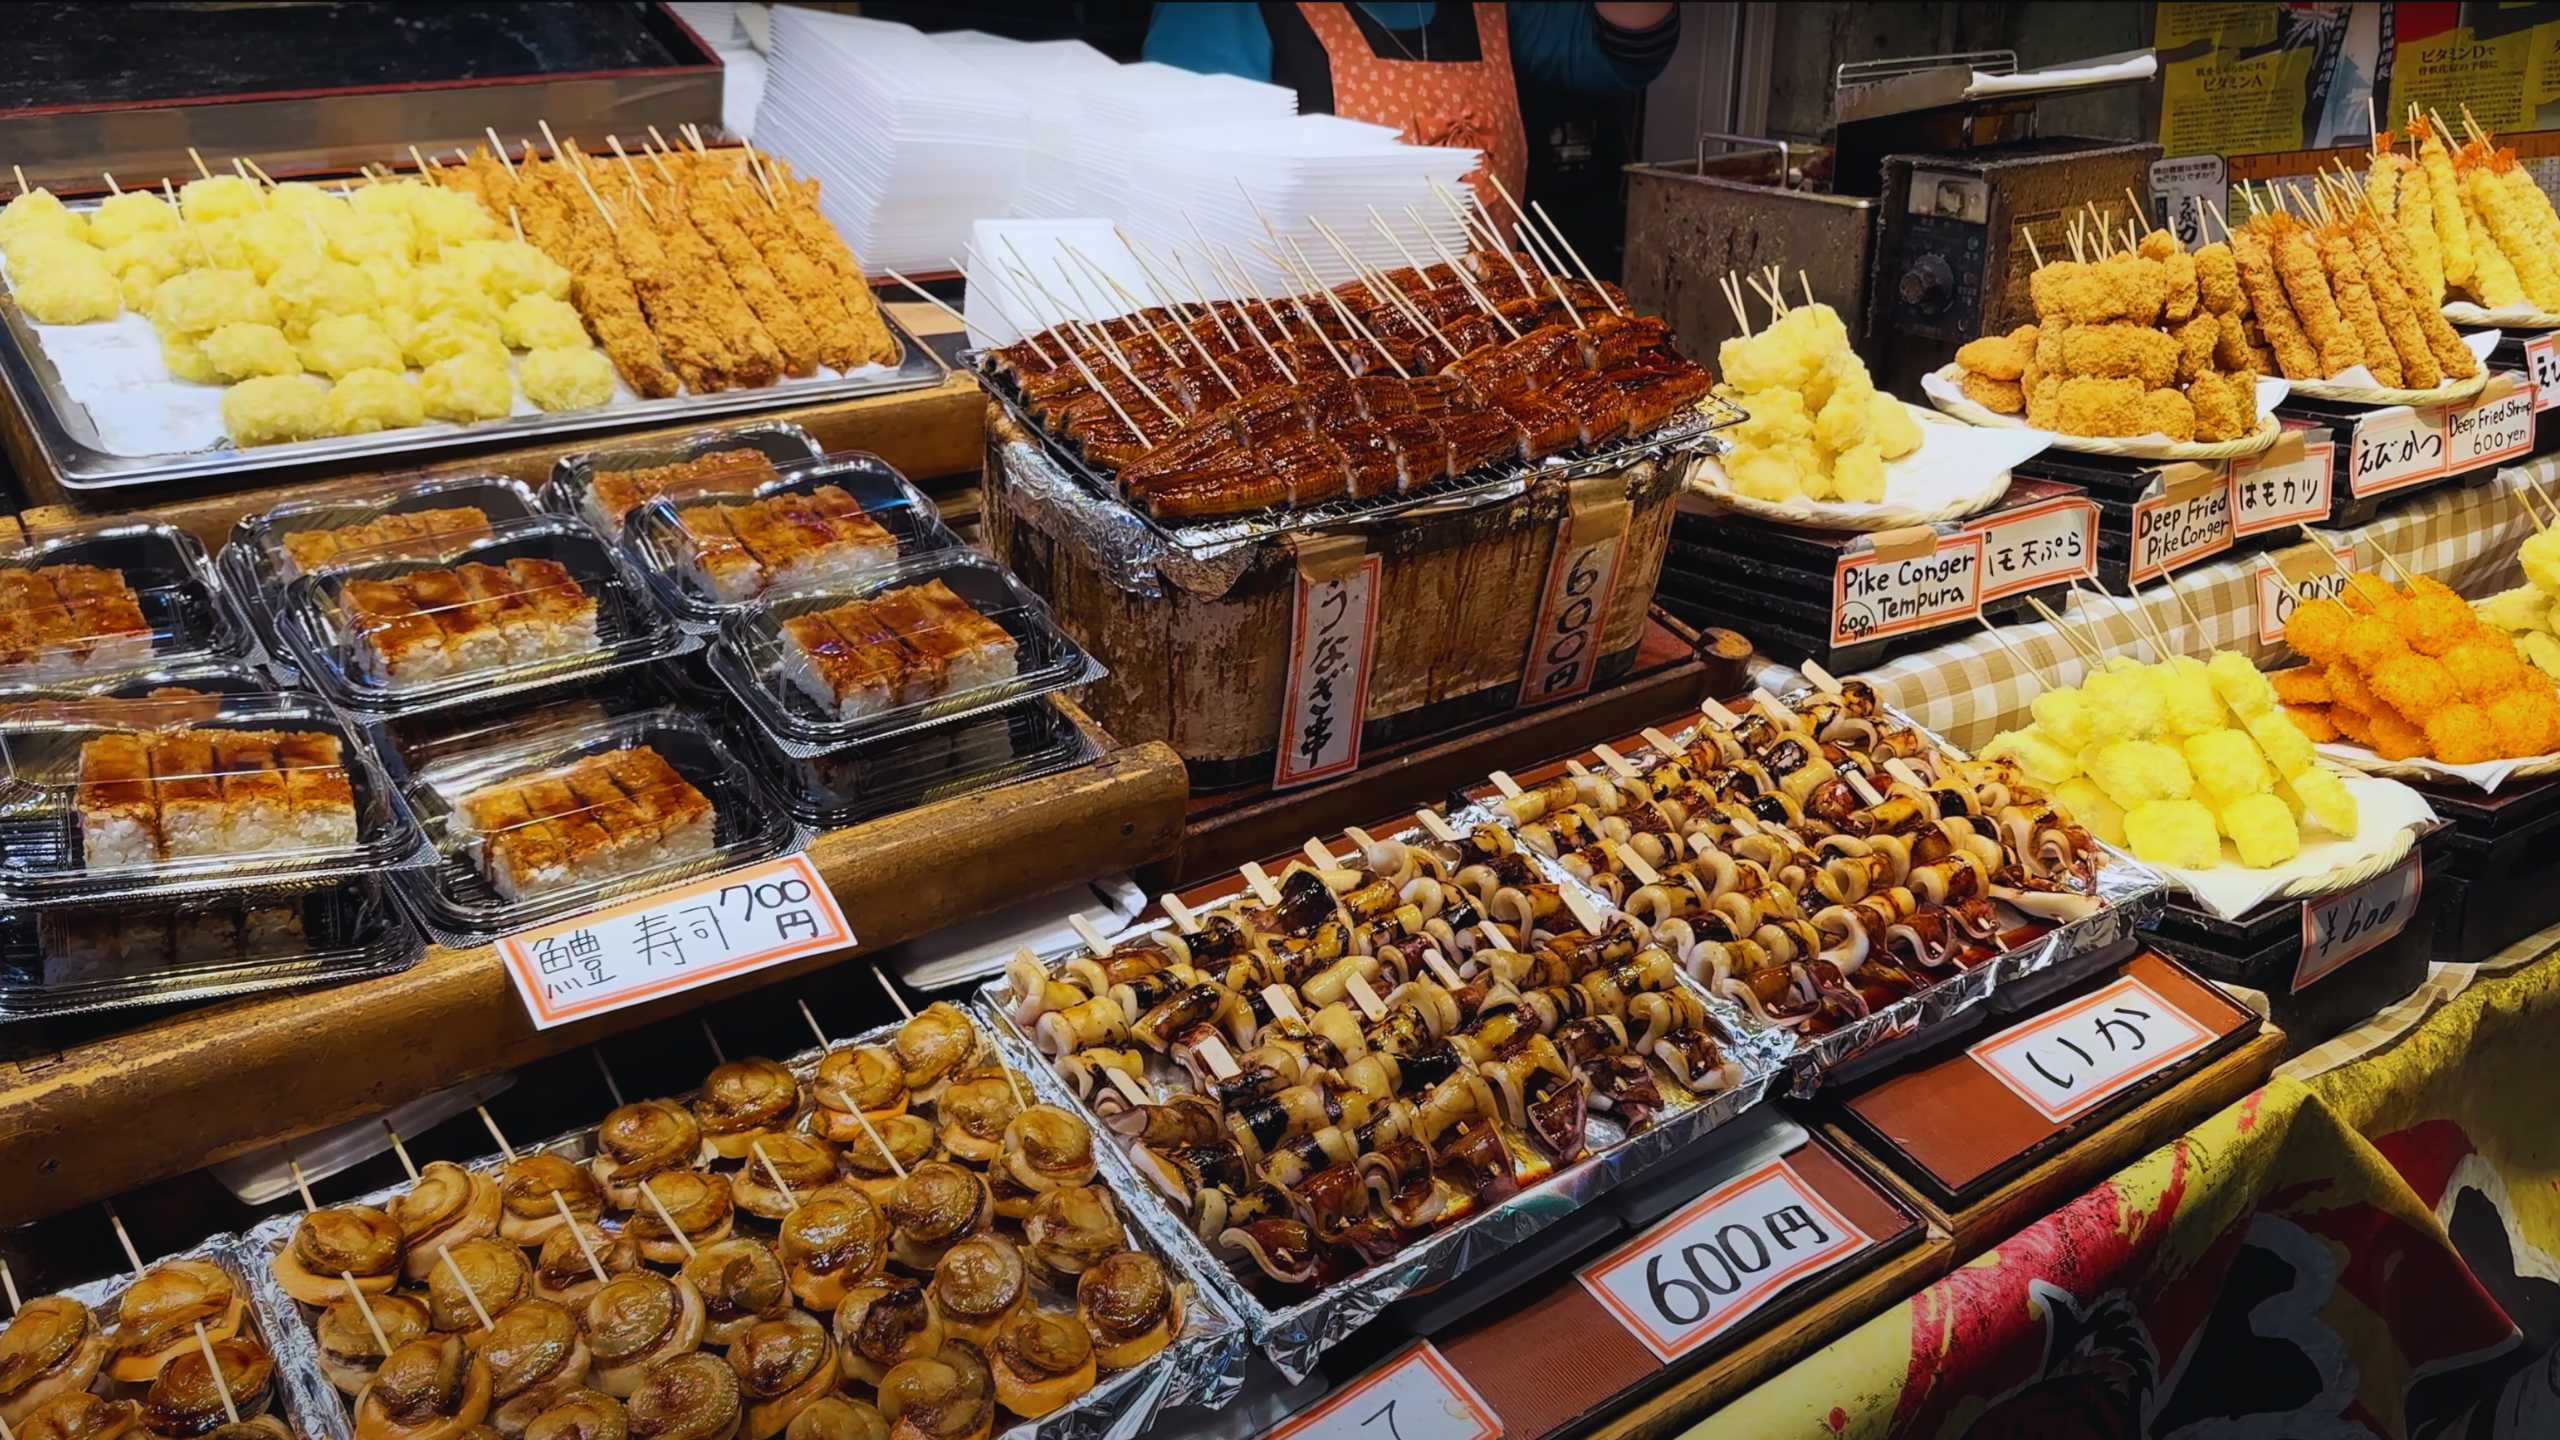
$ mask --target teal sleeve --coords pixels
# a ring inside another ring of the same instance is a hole
[[[1273,53],[1270,35],[1257,4],[1248,3],[1157,4],[1143,47],[1143,58],[1198,73],[1234,75],[1261,82],[1271,82]]]
[[[1658,59],[1623,60],[1607,51],[1601,39],[1603,24],[1588,3],[1543,3],[1514,3],[1507,7],[1512,57],[1520,82],[1579,94],[1606,95],[1642,89],[1661,71],[1668,59],[1667,49]],[[1159,17],[1169,8],[1190,8],[1158,6]]]

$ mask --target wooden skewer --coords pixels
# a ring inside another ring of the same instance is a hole
[[[1493,317],[1511,338],[1518,339],[1521,333],[1509,318],[1489,300],[1460,263],[1428,228],[1414,208],[1407,205],[1406,213],[1434,252],[1452,271],[1460,283],[1486,312]]]
[[[112,194],[119,197],[124,193],[111,172],[101,172]]]
[[[795,1212],[800,1207],[796,1195],[767,1154],[763,1151],[760,1137],[750,1140],[750,1148],[754,1157],[767,1171],[776,1188],[784,1195],[788,1212]],[[1017,1086],[1015,1094],[1019,1106],[1020,1094]]]
[[[1544,209],[1542,202],[1532,199],[1529,207],[1547,226],[1555,242],[1559,245],[1614,315],[1623,317],[1625,312],[1622,306],[1614,299],[1580,255],[1570,240]],[[1808,303],[1811,303],[1808,284]]]
[[[387,1358],[392,1348],[364,1292],[350,1272],[341,1270],[340,1274],[343,1283],[365,1321],[367,1328],[381,1353]]]
[[[1844,691],[1839,680],[1814,661],[1806,659],[1798,668],[1817,688],[1832,696],[1840,696]]]
[[[11,167],[20,195],[30,193],[31,189],[20,165],[13,163]]]
[[[1453,843],[1465,838],[1446,819],[1433,810],[1425,808],[1415,811],[1416,819],[1428,833],[1445,843]]]
[[[2207,628],[2184,594],[2177,590],[2173,574],[2163,573],[2162,580],[2164,588],[2190,623],[2198,629],[2200,642],[2205,636]]]
[[[811,1032],[818,1042],[822,1055],[831,1052],[832,1041],[817,1021],[805,998],[796,999],[797,1006]]]
[[[1291,279],[1292,291],[1283,297],[1297,313],[1303,328],[1314,335],[1347,377],[1356,374],[1344,355],[1317,321],[1296,288],[1305,285],[1286,256],[1275,250],[1256,245],[1255,249],[1267,257]],[[1306,288],[1323,289],[1319,283]]]
[[[13,1317],[22,1307],[20,1297],[5,1259],[0,1259],[0,1293],[4,1293]]]
[[[599,1049],[591,1048],[590,1052],[600,1075],[616,1108],[620,1108],[627,1103],[617,1080]]]
[[[706,1019],[697,1020],[700,1030],[714,1056],[715,1065],[726,1065],[728,1061],[723,1048]]]
[[[1805,298],[1806,306],[1810,307],[1817,303],[1811,290],[1808,275],[1801,267],[1798,272],[1801,291]]]
[[[582,166],[571,166],[569,171],[605,221],[610,232],[618,235],[618,222],[595,188]]]
[[[594,1247],[592,1240],[569,1207],[563,1194],[555,1188],[551,1197],[596,1279],[601,1283],[609,1278]]]
[[[879,985],[888,996],[903,1018],[913,1020],[914,1013],[889,979],[884,971],[875,967],[872,972]]]
[[[1289,337],[1276,312],[1232,251],[1222,256],[1226,272],[1231,273],[1237,286],[1236,314],[1278,370],[1292,383],[1297,383],[1297,373],[1280,354],[1253,319],[1251,306],[1244,302],[1247,297],[1258,300],[1276,333],[1284,343]],[[1204,261],[1210,265],[1213,275],[1218,275],[1222,257],[1213,250],[1204,253]],[[1186,266],[1182,266],[1187,281],[1191,278]],[[1178,254],[1175,263],[1182,265]]]
[[[1528,279],[1527,270],[1521,265],[1518,253],[1504,238],[1490,210],[1485,208],[1483,200],[1471,190],[1477,224],[1483,235],[1488,248],[1502,255],[1525,294],[1534,293],[1535,285]],[[1451,200],[1452,205],[1463,218],[1467,211]],[[1445,193],[1435,181],[1432,186],[1435,195]]]
[[[964,245],[964,251],[978,268],[975,272],[948,256],[945,261],[962,274],[964,284],[984,297],[999,316],[1042,360],[1056,364],[1041,340],[1041,327],[1027,323],[1002,302],[1002,295],[1009,292],[1015,300],[1036,311],[1018,290],[1013,290],[1002,281],[1000,269],[986,262],[972,246]],[[974,330],[991,341],[997,339],[992,333],[973,325],[957,310],[925,292],[914,281],[896,277],[907,289],[922,295],[948,315],[955,317],[966,328]],[[1049,337],[1063,352],[1067,347],[1067,341],[1053,334]],[[978,276],[981,272],[990,277],[981,288]]]
[[[1592,747],[1593,751],[1612,772],[1623,778],[1635,778],[1641,774],[1639,767],[1609,744],[1599,743]]]
[[[879,1149],[888,1166],[900,1181],[905,1181],[908,1173],[897,1159],[885,1139],[875,1127],[867,1115],[857,1105],[851,1112],[867,1138]]]
[[[494,126],[485,126],[484,131],[498,160],[507,171],[512,179],[520,179],[513,161],[509,159],[506,146],[494,130]]]
[[[2027,597],[2030,604],[2066,641],[2095,667],[2103,668],[2103,656],[2067,627],[2059,616],[2039,598],[2031,594]]]
[[[1168,890],[1158,897],[1158,905],[1175,923],[1178,931],[1185,935],[1197,934],[1200,927],[1195,915],[1176,893]]]
[[[1411,379],[1411,374],[1345,304],[1334,288],[1326,286],[1320,291],[1339,319],[1350,329],[1364,340],[1381,356],[1400,378]],[[1296,239],[1292,236],[1287,243],[1296,254],[1300,265],[1312,275],[1313,271]]]
[[[200,1351],[206,1363],[210,1380],[219,1396],[229,1425],[240,1424],[239,1410],[231,1392],[231,1384],[219,1361],[203,1321],[196,1321],[193,1327]]]
[[[2519,470],[2527,485],[2544,504],[2551,507],[2556,517],[2560,517],[2560,503],[2542,489],[2537,478],[2528,471]]]
[[[2035,681],[2039,688],[2048,690],[2056,688],[2055,684],[2031,663],[2026,658],[2021,651],[2011,645],[1986,615],[1977,618],[1989,636],[2018,666],[2023,674]]]
[[[2155,661],[2165,661],[2171,652],[2160,632],[2147,625],[2148,617],[2138,600],[2130,601],[2107,592],[2096,591],[2093,584],[2092,592],[2105,595],[2113,609],[2125,616],[2136,642],[2153,649]],[[2075,596],[2081,593],[2079,580],[2075,578],[2071,587]]]
[[[2124,190],[2131,215],[2141,222],[2142,234],[2146,236],[2158,227],[2150,223],[2149,209],[2138,200],[2132,186],[2127,185]]]
[[[1647,726],[1640,733],[1649,745],[1665,757],[1674,757],[1682,753],[1682,747],[1671,737],[1655,727]]]
[[[1282,902],[1281,893],[1258,862],[1248,861],[1239,867],[1239,872],[1255,894],[1265,906],[1276,907]]]
[[[130,1235],[112,1203],[107,1203],[103,1206],[108,1216],[112,1230],[134,1274],[139,1277],[145,1273],[145,1267]]]
[[[497,1144],[504,1159],[512,1164],[519,1158],[493,1117],[483,1103],[473,1107],[493,1140]]]
[[[494,1328],[493,1319],[452,1256],[452,1247],[448,1245],[438,1250],[438,1258],[461,1289],[471,1309],[485,1331]],[[684,1244],[689,1257],[692,1252],[689,1241]],[[669,1228],[675,1229],[673,1221],[668,1219]],[[647,1189],[648,1182],[643,1180],[643,1189]],[[661,1206],[662,1218],[665,1212]],[[653,1191],[650,1198],[655,1199]]]
[[[1374,296],[1378,296],[1419,330],[1430,334],[1454,359],[1461,353],[1435,323],[1414,304],[1402,289],[1364,265],[1331,228],[1319,219],[1309,217],[1317,229],[1359,274]]]
[[[418,1169],[412,1161],[400,1137],[386,1116],[380,1123],[389,1139],[392,1150],[413,1185],[420,1178]]]
[[[1069,912],[1068,923],[1093,957],[1100,958],[1108,956],[1111,952],[1109,941],[1098,929],[1079,912]]]
[[[303,1171],[296,1159],[289,1156],[289,1169],[293,1184],[307,1213],[314,1212],[319,1208]]]
[[[644,215],[654,223],[655,213],[646,196],[643,183],[627,152],[619,141],[618,135],[608,134],[608,143],[624,168],[628,188],[633,198],[639,205]]]
[[[645,1178],[640,1181],[640,1188],[689,1260],[696,1254],[696,1248],[691,1239],[677,1223],[655,1192],[650,1179]],[[863,1124],[867,1133],[870,1129],[868,1119],[864,1117]],[[858,1106],[854,1112],[859,1117],[861,1113]],[[887,1147],[883,1144],[883,1154],[887,1154]],[[890,1163],[896,1168],[893,1156]],[[904,1172],[900,1171],[900,1178],[904,1179]],[[445,1254],[449,1257],[449,1249]]]
[[[199,172],[200,178],[209,180],[215,178],[195,146],[187,146],[187,152],[192,162]]]

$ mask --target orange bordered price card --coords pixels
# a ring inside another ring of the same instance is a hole
[[[1828,1268],[1868,1247],[1872,1241],[1808,1186],[1781,1157],[1695,1200],[1579,1274],[1582,1284],[1642,1343],[1667,1364],[1730,1329],[1797,1279]]]
[[[1504,1432],[1499,1417],[1456,1369],[1428,1341],[1418,1341],[1305,1412],[1264,1433],[1262,1440],[1498,1440]]]
[[[834,897],[805,854],[794,854],[686,882],[498,940],[498,952],[536,1028],[551,1028],[789,961],[852,946],[857,940]]]
[[[2138,979],[2127,975],[2081,998],[2031,1018],[1969,1048],[1967,1054],[2050,1122],[2062,1124],[2211,1043],[2214,1034]]]

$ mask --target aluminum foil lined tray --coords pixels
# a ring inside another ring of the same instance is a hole
[[[1732,1088],[1702,1097],[1685,1090],[1655,1065],[1666,1104],[1651,1126],[1630,1134],[1616,1118],[1595,1110],[1585,1122],[1589,1153],[1500,1201],[1408,1243],[1390,1259],[1290,1299],[1268,1298],[1208,1246],[1154,1184],[1141,1176],[1126,1150],[1085,1100],[1072,1102],[1096,1129],[1102,1163],[1119,1189],[1144,1196],[1134,1212],[1193,1272],[1210,1277],[1267,1356],[1294,1382],[1313,1372],[1320,1358],[1397,1301],[1487,1262],[1759,1104],[1782,1075],[1788,1050],[1783,1037],[1746,1027],[1739,1009],[1680,974],[1680,988],[1700,998],[1726,1034],[1725,1052],[1743,1074]],[[1007,1014],[1010,983],[1002,977],[983,983],[977,1000],[1019,1066],[1035,1070],[1063,1090],[1049,1059]],[[1188,1087],[1186,1075],[1152,1055],[1148,1076],[1160,1089]],[[1173,922],[1159,915],[1111,938],[1116,945],[1169,930]],[[1432,838],[1415,827],[1381,839],[1426,846]],[[1051,973],[1083,950],[1069,949],[1037,957]],[[1486,815],[1463,811],[1449,819],[1462,832]],[[1510,1148],[1515,1159],[1534,1143],[1517,1138]]]
[[[307,1343],[307,1330],[301,1335],[267,1303],[260,1282],[265,1265],[250,1255],[245,1236],[226,1233],[210,1237],[193,1247],[158,1258],[147,1269],[174,1261],[202,1261],[218,1267],[230,1277],[245,1309],[239,1332],[255,1337],[273,1356],[273,1373],[266,1412],[280,1418],[294,1436],[303,1437],[332,1433],[322,1429],[335,1405],[334,1392],[317,1364],[316,1353]],[[88,1306],[103,1332],[111,1335],[123,1296],[136,1280],[132,1274],[120,1273],[67,1288],[59,1293]],[[143,1400],[148,1386],[113,1381],[102,1368],[96,1390],[112,1399]],[[244,1409],[243,1421],[253,1417]]]
[[[397,973],[415,963],[425,944],[409,923],[383,877],[367,875],[337,882],[272,884],[153,902],[126,901],[0,912],[0,1022],[45,1018],[144,1005],[196,1001]]]
[[[1131,1247],[1151,1253],[1178,1279],[1192,1282],[1183,1335],[1163,1351],[1132,1369],[1106,1376],[1081,1398],[1037,1421],[1021,1421],[993,1432],[1010,1440],[1101,1440],[1138,1435],[1163,1410],[1180,1405],[1216,1408],[1229,1402],[1244,1383],[1246,1333],[1177,1255],[1167,1251],[1133,1220],[1139,1208],[1108,1169],[1095,1182],[1109,1186],[1123,1214],[1124,1236]],[[299,1433],[317,1440],[353,1440],[352,1405],[320,1372],[312,1312],[287,1296],[273,1276],[272,1261],[290,1242],[300,1215],[272,1216],[237,1239],[239,1262],[248,1270],[254,1301],[268,1329],[317,1389]],[[520,1149],[519,1154],[543,1151],[581,1162],[593,1156],[595,1128],[590,1125]],[[1043,1066],[1022,1070],[1043,1101],[1069,1107],[1072,1099]],[[890,1024],[836,1041],[833,1047],[886,1044],[899,1028]],[[822,1053],[812,1048],[783,1061],[806,1085],[815,1073]],[[340,1203],[384,1206],[408,1187],[393,1186]],[[1072,1309],[1073,1297],[1049,1294],[1037,1279],[1033,1291],[1053,1308]],[[505,1162],[493,1153],[465,1163],[473,1171],[495,1171]],[[770,1226],[740,1211],[741,1228]],[[1097,1152],[1112,1148],[1099,1131],[1095,1137]],[[981,1044],[994,1044],[982,1029]],[[621,1223],[608,1217],[606,1229]]]
[[[1789,1028],[1772,1027],[1771,1033],[1786,1036],[1794,1049],[1788,1058],[1789,1093],[1799,1098],[1811,1095],[1830,1076],[1855,1062],[1867,1069],[1912,1044],[1925,1044],[1927,1030],[1990,1001],[1995,992],[2033,977],[2045,977],[2076,960],[2096,957],[2128,940],[2155,919],[2166,903],[2167,883],[2156,873],[2100,842],[2095,876],[2100,907],[2090,915],[2050,925],[2024,941],[1968,966],[1957,966],[1944,978],[1852,1022],[1816,1036],[1804,1036]],[[1525,845],[1521,848],[1559,885],[1572,887],[1598,908],[1615,916],[1617,907],[1603,892],[1575,878],[1568,869]],[[1962,758],[1963,752],[1888,705],[1881,718],[1917,731],[1936,749]],[[1667,758],[1648,744],[1630,748],[1623,757],[1647,772]],[[1701,720],[1671,734],[1684,748],[1705,725]],[[1496,806],[1487,806],[1507,828],[1518,829]],[[1792,705],[1812,693],[1801,689],[1783,698]],[[1485,798],[1487,786],[1470,789],[1470,798]],[[1744,1023],[1761,1027],[1767,1022],[1746,1014]]]
[[[39,327],[15,303],[0,307],[0,376],[28,418],[35,443],[66,490],[88,491],[424,454],[472,446],[526,445],[644,425],[680,424],[689,419],[827,402],[928,387],[943,380],[943,364],[884,306],[880,317],[902,349],[899,364],[783,382],[773,386],[649,399],[630,396],[617,381],[617,399],[597,409],[519,415],[465,425],[442,423],[242,449],[225,439],[193,449],[136,454],[112,447],[105,430],[41,337],[97,327]],[[120,383],[109,401],[126,406],[165,405],[168,391],[210,389],[167,378],[155,361],[143,384]],[[93,385],[102,362],[131,370],[150,334],[137,333],[133,356],[85,356],[75,365]],[[74,202],[74,212],[94,207]]]
[[[279,639],[302,677],[331,701],[361,717],[410,714],[482,703],[495,697],[547,689],[697,649],[699,641],[675,623],[621,564],[618,551],[581,522],[547,514],[492,524],[487,534],[423,542],[394,554],[374,553],[297,575],[270,599]],[[499,567],[492,598],[466,589],[454,578],[456,566]],[[562,607],[591,606],[591,618],[570,618]],[[432,574],[436,590],[421,588]]]
[[[1184,523],[1160,521],[1136,507],[1127,507],[1138,524],[1179,550],[1212,551],[1273,536],[1381,519],[1424,508],[1465,509],[1515,498],[1539,479],[1569,480],[1695,453],[1713,444],[1713,433],[1747,419],[1743,410],[1710,393],[1691,412],[1668,421],[1647,434],[1543,458],[1537,462],[1503,461],[1395,494]],[[1042,426],[1013,382],[988,362],[982,349],[960,356],[1011,419],[1027,433],[1038,437],[1041,449],[1091,492],[1117,503],[1123,499],[1116,478],[1091,464],[1074,445]]]
[[[709,667],[745,711],[785,756],[807,759],[858,742],[879,740],[1088,684],[1107,672],[1059,627],[1041,599],[1002,566],[971,550],[922,553],[858,581],[825,581],[773,589],[725,617],[708,657]],[[880,645],[878,626],[868,637],[831,639],[818,651],[792,642],[785,622],[899,591],[925,592],[940,586],[1011,642],[1010,674],[984,679],[986,649],[925,657],[935,663],[902,672],[895,663],[850,677],[866,688],[836,705],[822,704],[813,690],[831,679],[821,662],[837,650],[858,652],[874,663],[925,634],[943,641],[969,641],[970,618],[944,614]],[[915,672],[930,674],[933,693],[919,694]]]
[[[943,523],[938,509],[895,468],[868,452],[841,452],[782,466],[777,476],[742,494],[700,485],[674,487],[627,513],[616,539],[663,606],[688,626],[708,631],[764,590],[820,563],[805,546],[788,569],[776,570],[754,537],[724,534],[696,512],[696,506],[718,506],[729,516],[747,503],[833,492],[824,498],[840,503],[849,499],[879,532],[848,544],[838,526],[837,543],[822,552],[833,574],[855,579],[922,554],[959,548],[960,542]],[[735,561],[754,554],[746,563],[717,567],[703,562],[707,550]],[[788,537],[781,548],[796,548]]]
[[[88,567],[37,576],[55,600],[46,604],[14,589],[0,597],[0,685],[81,683],[163,667],[210,661],[262,662],[266,655],[202,545],[192,535],[155,521],[105,521],[47,533],[29,543],[0,552],[0,570],[42,572],[52,567]],[[113,580],[91,571],[114,572]]]
[[[401,877],[401,891],[421,923],[441,945],[465,949],[504,934],[697,876],[772,858],[806,839],[742,760],[705,720],[679,708],[660,708],[605,715],[601,703],[480,732],[483,745],[450,752],[407,772],[399,787],[436,851],[436,864]],[[558,778],[581,759],[642,748],[655,752],[675,776],[673,782],[638,769],[609,777],[622,799]],[[552,793],[508,809],[510,825],[473,833],[461,820],[466,797],[547,778]],[[506,894],[494,880],[498,866],[542,878],[539,887]],[[694,814],[688,787],[710,805],[708,817]]]

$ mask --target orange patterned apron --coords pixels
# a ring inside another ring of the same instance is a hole
[[[1427,61],[1379,57],[1344,4],[1301,3],[1298,7],[1326,52],[1332,70],[1335,112],[1343,117],[1396,128],[1407,143],[1477,149],[1514,197],[1525,193],[1526,140],[1508,46],[1507,14],[1500,4],[1473,4],[1481,59],[1471,62]],[[1493,215],[1507,210],[1485,178],[1485,164],[1466,177]]]

